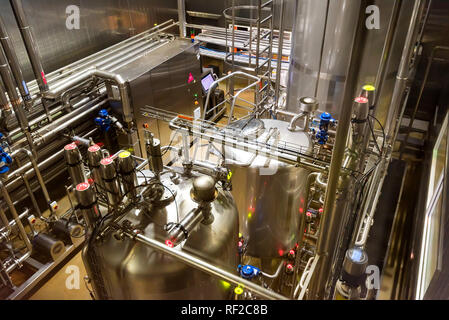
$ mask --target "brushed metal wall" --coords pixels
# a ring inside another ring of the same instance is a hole
[[[23,0],[24,7],[41,53],[45,70],[48,73],[79,59],[125,39],[131,35],[142,31],[171,18],[177,19],[177,0],[171,0],[43,0]],[[4,20],[11,38],[17,51],[18,57],[27,81],[33,79],[32,69],[27,58],[25,49],[8,0],[0,0],[0,14]],[[67,30],[66,25],[66,8],[70,5],[77,5],[80,9],[80,30]]]

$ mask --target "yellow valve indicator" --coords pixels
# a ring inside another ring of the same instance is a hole
[[[370,91],[375,91],[376,88],[372,85],[365,85],[364,87],[363,85],[363,90],[369,91],[372,92]]]
[[[121,158],[126,158],[132,155],[131,154],[131,153],[127,151],[124,151],[120,153],[119,156]]]
[[[234,293],[238,295],[241,295],[244,291],[241,287],[237,287],[234,289]]]
[[[230,171],[227,176],[227,179],[230,180],[231,180],[233,174],[232,171]]]
[[[223,280],[220,280],[220,282],[223,288],[227,290],[228,289],[232,286],[231,285],[230,283]]]

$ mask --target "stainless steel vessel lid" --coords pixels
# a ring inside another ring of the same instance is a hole
[[[227,126],[227,129],[244,136],[258,136],[264,132],[265,128],[263,121],[252,117],[253,118],[238,120],[236,121]]]

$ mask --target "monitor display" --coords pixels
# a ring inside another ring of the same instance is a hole
[[[201,81],[203,89],[205,92],[209,92],[208,91],[214,82],[215,81],[212,75],[213,74],[208,74],[204,77],[203,77]]]

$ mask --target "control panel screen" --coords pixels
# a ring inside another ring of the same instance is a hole
[[[212,85],[215,80],[214,79],[212,75],[213,74],[208,74],[207,76],[203,77],[201,81],[203,89],[205,92],[209,92],[208,91]]]

